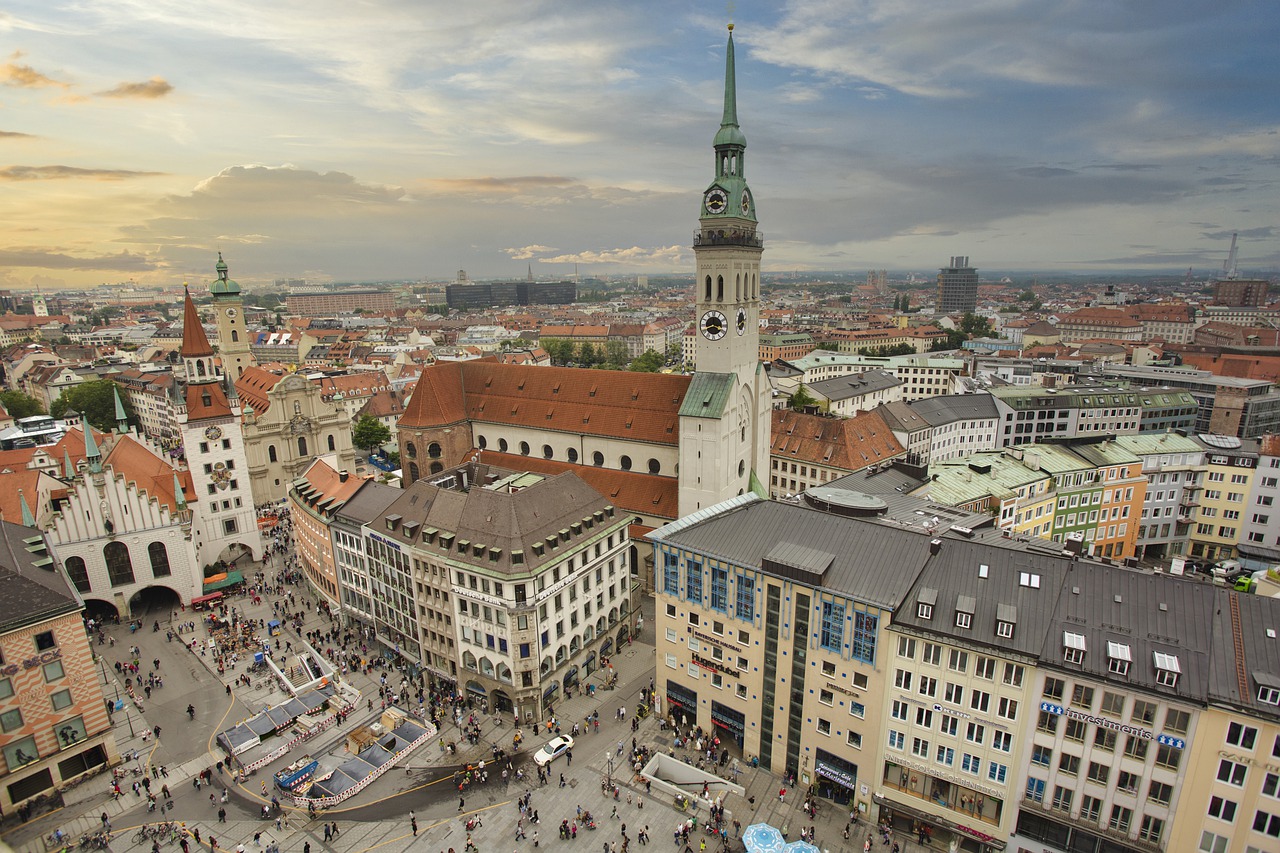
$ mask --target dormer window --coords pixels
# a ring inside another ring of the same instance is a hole
[[[962,629],[970,629],[972,625],[973,614],[976,607],[976,600],[970,596],[960,596],[957,598],[955,623],[956,627]]]
[[[1172,655],[1157,651],[1152,653],[1156,670],[1156,682],[1163,686],[1172,688],[1176,687],[1181,671],[1179,661],[1176,655]]]
[[[997,620],[996,632],[998,637],[1005,638],[1012,638],[1014,630],[1014,623],[1001,620]]]
[[[1127,677],[1132,660],[1130,647],[1124,644],[1108,641],[1107,646],[1108,668],[1111,673]]]
[[[922,588],[917,601],[917,614],[920,619],[931,620],[933,615],[933,609],[937,602],[937,590],[932,588]]]
[[[1082,664],[1087,650],[1085,637],[1081,634],[1070,632],[1064,632],[1063,636],[1064,656],[1064,663]]]
[[[1007,639],[1013,637],[1014,631],[1014,627],[1017,621],[1017,612],[1016,607],[1006,604],[997,604],[997,615],[996,632],[999,637]]]

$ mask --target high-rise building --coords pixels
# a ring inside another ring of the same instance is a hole
[[[1265,306],[1270,282],[1264,279],[1226,279],[1214,281],[1212,305],[1235,307],[1258,307]]]
[[[951,256],[949,267],[940,269],[937,280],[936,312],[940,314],[950,314],[972,312],[976,309],[978,281],[978,274],[976,268],[970,267],[968,256]]]

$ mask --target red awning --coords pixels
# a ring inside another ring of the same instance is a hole
[[[215,592],[210,594],[194,598],[190,601],[192,606],[199,604],[214,602],[223,598],[223,592]]]

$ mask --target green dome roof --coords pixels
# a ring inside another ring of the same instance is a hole
[[[238,295],[240,292],[240,287],[236,281],[228,279],[228,267],[219,251],[219,258],[215,267],[218,277],[210,286],[210,293],[214,295]]]

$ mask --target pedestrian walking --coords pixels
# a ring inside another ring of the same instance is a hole
[[[538,830],[534,829],[532,837],[533,845],[535,848],[539,847],[539,835]]]
[[[416,817],[412,811],[411,811],[409,816],[411,825],[412,835],[416,837],[418,830],[417,822]]]

